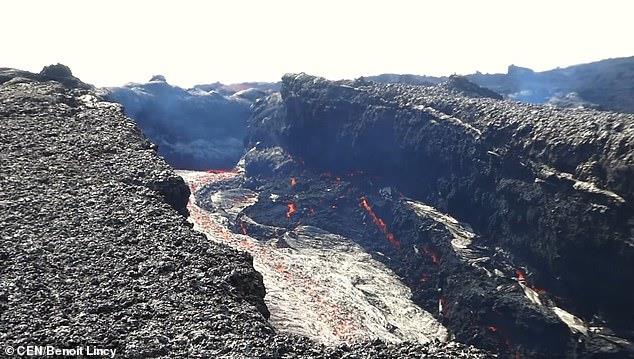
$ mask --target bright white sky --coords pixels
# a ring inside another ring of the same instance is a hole
[[[476,72],[506,72],[506,67],[511,63],[540,70],[609,58],[634,55],[634,0],[389,0],[380,1],[366,0],[284,0],[165,1],[116,0],[100,1],[4,0],[1,7],[0,34],[0,66],[39,71],[44,65],[59,62],[69,65],[76,76],[99,87],[146,81],[154,74],[164,74],[170,83],[187,86],[198,83],[278,80],[286,72],[305,72],[332,78],[348,78],[389,72],[440,75]]]

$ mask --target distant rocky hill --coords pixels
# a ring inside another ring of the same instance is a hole
[[[148,83],[131,83],[124,86],[104,89],[102,94],[107,98],[123,105],[126,115],[134,119],[147,136],[158,146],[158,151],[173,167],[186,169],[231,168],[243,153],[243,139],[245,135],[246,122],[250,114],[249,109],[254,101],[276,89],[276,84],[262,83],[248,83],[231,85],[215,84],[197,86],[191,89],[185,89],[169,84],[163,76],[156,75]]]
[[[539,104],[550,104],[563,107],[583,107],[629,113],[634,113],[634,57],[610,59],[540,72],[535,72],[531,69],[510,65],[506,74],[485,74],[479,73],[466,75],[467,79],[481,86],[513,99],[524,102]],[[425,85],[436,84],[446,81],[448,77],[440,77],[409,75],[384,74],[365,78],[381,83],[401,83],[413,85]]]
[[[115,358],[420,358],[427,355],[440,358],[490,358],[479,350],[456,343],[388,344],[378,340],[331,347],[316,344],[303,337],[278,334],[267,320],[268,311],[263,301],[265,293],[261,275],[254,270],[251,257],[194,231],[186,220],[186,207],[190,193],[183,180],[157,155],[155,147],[123,112],[120,105],[105,100],[94,89],[75,78],[67,67],[57,64],[37,74],[0,67],[0,262],[0,334],[3,352],[10,354],[8,347],[48,345],[61,349],[88,345],[115,350]],[[154,80],[149,86],[168,92],[176,90]]]

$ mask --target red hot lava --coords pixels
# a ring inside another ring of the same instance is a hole
[[[534,291],[538,293],[538,294],[542,294],[546,293],[546,290],[542,288],[537,287],[528,283],[527,282],[525,273],[521,270],[517,269],[516,272],[516,278],[518,282],[526,285]]]
[[[376,215],[371,206],[366,196],[360,197],[360,206],[371,218],[374,223],[385,236],[389,243],[394,246],[399,246],[400,242],[395,238],[393,234],[388,231],[387,226],[383,220]]]
[[[519,282],[525,282],[525,276],[524,272],[518,269],[516,271],[516,277]]]
[[[297,207],[295,202],[288,202],[287,205],[286,217],[290,219],[296,212],[297,211]]]

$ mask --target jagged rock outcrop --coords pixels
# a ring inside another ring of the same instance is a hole
[[[26,71],[8,68],[0,68],[0,84],[8,81],[19,82],[27,80],[44,81],[55,81],[67,87],[74,88],[90,89],[94,87],[84,83],[73,75],[69,67],[59,63],[53,65],[45,66],[40,73],[37,74]]]
[[[278,335],[266,321],[261,276],[253,269],[250,256],[213,242],[193,231],[182,215],[189,193],[183,182],[157,154],[155,148],[116,104],[105,101],[86,85],[74,87],[64,78],[51,82],[37,75],[10,69],[0,69],[0,258],[0,335],[3,345],[52,345],[63,349],[89,344],[116,350],[117,356],[128,358],[139,357],[185,358],[200,357],[253,358],[381,358],[390,357],[417,358],[426,353],[439,357],[487,357],[482,352],[456,344],[449,347],[437,343],[389,345],[376,341],[334,348],[319,346],[303,338]]]
[[[595,327],[611,327],[620,335],[631,339],[634,293],[630,289],[634,284],[634,181],[634,116],[599,111],[558,109],[485,98],[466,97],[442,86],[424,87],[393,84],[381,85],[363,80],[334,82],[302,74],[285,76],[280,94],[258,102],[250,125],[248,143],[265,152],[253,157],[252,172],[255,177],[259,171],[297,173],[283,162],[265,165],[266,161],[277,159],[266,147],[281,146],[296,163],[303,163],[315,173],[330,172],[334,177],[363,171],[365,177],[382,186],[393,186],[405,196],[429,205],[470,225],[480,237],[479,244],[489,249],[502,248],[517,267],[519,283],[525,280],[545,291],[548,301],[554,300]],[[485,284],[478,293],[467,294],[465,286],[452,291],[467,308],[496,308],[507,313],[522,313],[522,305],[514,307],[507,297],[503,306],[487,302]],[[556,341],[542,356],[569,355],[585,351],[557,339],[561,332],[553,322],[551,339]],[[381,206],[388,227],[407,229],[412,220],[407,215],[398,215],[392,204]],[[469,341],[467,328],[460,329],[473,315],[463,311],[463,317],[450,318],[448,325],[465,336],[459,339]],[[526,328],[548,327],[550,314],[528,314]],[[443,291],[461,285],[458,277],[451,279],[452,267],[444,270]],[[517,329],[524,320],[517,316],[517,323],[509,326],[520,341],[523,332]],[[523,349],[540,351],[540,342],[526,341]],[[264,219],[274,216],[263,207],[258,223],[271,224]],[[259,186],[275,186],[275,181],[268,179]],[[595,342],[592,338],[585,345],[590,351]],[[258,211],[255,207],[248,216],[255,219]],[[263,200],[255,206],[267,206]],[[399,260],[406,260],[408,254],[403,254]],[[302,216],[301,223],[311,223]]]
[[[253,88],[230,91],[230,87],[212,86],[201,86],[190,89],[185,89],[169,84],[163,75],[156,75],[147,83],[133,83],[120,87],[114,87],[103,90],[105,97],[123,105],[126,115],[134,119],[138,125],[151,140],[158,145],[158,152],[168,163],[176,168],[187,169],[231,168],[243,153],[243,139],[246,132],[246,122],[250,114],[249,108],[255,100],[268,94],[266,84],[262,84],[264,91]]]
[[[439,85],[449,91],[455,92],[468,97],[487,98],[502,100],[503,96],[497,93],[486,88],[481,87],[470,81],[464,76],[453,75],[448,78],[448,80]]]

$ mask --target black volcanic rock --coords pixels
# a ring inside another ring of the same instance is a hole
[[[394,84],[380,85],[361,80],[333,82],[303,74],[285,76],[280,95],[257,102],[249,128],[248,144],[282,149],[316,173],[327,172],[340,176],[361,171],[369,178],[380,178],[384,186],[394,186],[406,196],[427,203],[471,225],[481,236],[483,246],[506,250],[519,268],[528,268],[533,282],[546,290],[552,298],[594,326],[611,326],[620,335],[632,339],[634,312],[630,303],[634,302],[634,250],[632,235],[634,231],[634,116],[599,111],[558,109],[462,95],[443,86],[425,87]],[[485,295],[464,288],[453,291],[460,300],[470,304],[462,308],[490,308]],[[518,319],[513,327],[519,340],[526,329],[549,325],[549,315],[530,315],[525,319]],[[264,165],[262,161],[280,158],[255,147],[262,155],[251,155],[254,169],[275,169],[277,165]],[[551,355],[572,355],[571,349],[560,341],[548,349]],[[470,333],[460,328],[471,315],[465,310],[463,317],[447,323],[461,335]],[[508,314],[523,312],[508,302],[492,306]],[[529,352],[545,346],[528,338],[524,346]],[[293,166],[280,166],[281,176],[288,182],[286,171],[293,171]],[[274,186],[274,181],[267,179],[260,182],[261,186]],[[553,333],[561,333],[553,322]],[[254,220],[257,213],[247,213]]]
[[[365,76],[364,78],[375,82],[384,84],[391,83],[399,83],[411,85],[424,86],[433,86],[442,83],[448,79],[445,77],[439,77],[419,75],[407,74],[381,74],[379,75],[369,76]]]
[[[73,75],[71,69],[67,66],[59,63],[53,65],[45,66],[39,74],[39,78],[43,80],[53,80],[63,84],[68,87],[79,87],[90,88],[90,86],[86,85]]]
[[[441,84],[441,86],[450,91],[453,91],[468,97],[483,97],[501,100],[503,99],[503,96],[495,92],[485,88],[479,86],[471,82],[464,76],[452,75],[447,81]]]
[[[375,341],[331,348],[315,344],[304,338],[278,335],[265,319],[264,291],[261,275],[254,270],[250,256],[209,240],[203,235],[193,231],[182,215],[189,193],[182,180],[156,153],[155,149],[117,104],[105,101],[85,85],[69,87],[56,81],[43,80],[37,75],[10,69],[0,69],[0,247],[0,336],[4,344],[13,346],[42,345],[70,348],[88,345],[117,350],[116,356],[126,358],[418,358],[425,354],[441,358],[478,358],[491,357],[475,349],[457,344],[432,343],[424,345],[406,343],[395,345]]]
[[[161,82],[167,82],[165,77],[162,75],[154,75],[150,80],[150,82],[158,81]]]
[[[39,74],[44,78],[48,78],[54,80],[65,79],[73,77],[72,72],[68,66],[59,63],[54,65],[45,66]]]

